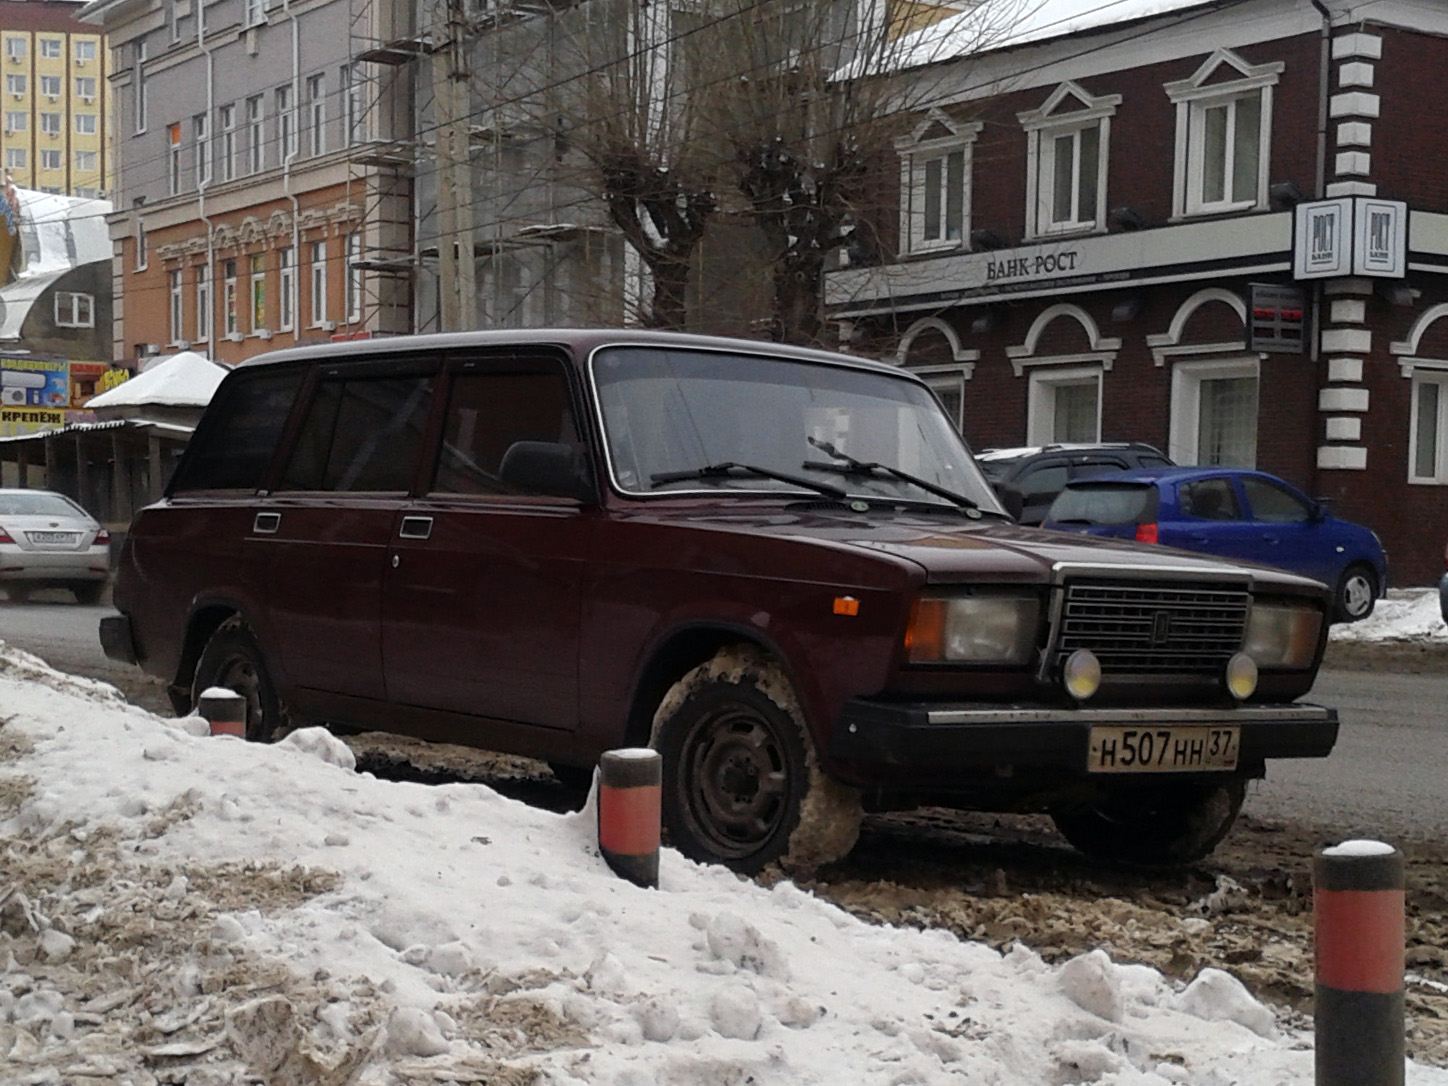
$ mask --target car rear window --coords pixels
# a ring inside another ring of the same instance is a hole
[[[1048,517],[1048,521],[1108,525],[1141,523],[1152,519],[1155,502],[1155,489],[1149,485],[1134,483],[1101,483],[1071,486],[1061,492],[1052,504]]]
[[[197,431],[172,484],[172,491],[227,489],[254,490],[259,487],[279,441],[305,371],[290,367],[237,373],[228,378]]]
[[[88,517],[85,513],[67,499],[57,494],[45,492],[0,494],[0,515],[36,515],[66,517]]]

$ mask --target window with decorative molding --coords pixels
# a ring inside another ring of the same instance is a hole
[[[1256,443],[1258,423],[1259,364],[1256,358],[1178,362],[1174,365],[1172,375],[1171,433],[1168,453],[1176,463],[1186,465],[1219,465],[1251,468],[1256,466]]]
[[[94,298],[90,294],[71,292],[56,292],[54,296],[54,322],[59,327],[70,327],[87,328],[94,327]]]
[[[175,344],[184,339],[184,307],[182,291],[183,287],[183,272],[179,269],[168,271],[169,305],[169,342]]]
[[[1219,49],[1189,79],[1167,84],[1164,88],[1177,109],[1174,209],[1176,215],[1195,215],[1267,208],[1268,204],[1268,179],[1273,89],[1285,65],[1279,62],[1251,66],[1229,50]]]
[[[1121,100],[1121,95],[1092,96],[1074,82],[1061,83],[1040,109],[1017,114],[1027,137],[1027,229],[1030,237],[1105,229],[1107,161],[1111,118]]]
[[[902,252],[918,252],[963,247],[969,234],[972,146],[982,127],[978,122],[958,123],[936,109],[908,135],[895,142],[901,165],[901,228],[900,247]]]
[[[1102,371],[1099,367],[1070,367],[1061,369],[1043,368],[1031,372],[1028,398],[1027,443],[1033,445],[1074,442],[1100,442],[1100,423]]]
[[[207,265],[199,265],[196,270],[195,290],[196,312],[196,341],[203,344],[211,338],[211,291]]]
[[[1410,428],[1410,461],[1409,482],[1425,484],[1448,484],[1448,369],[1433,369],[1417,366],[1412,370],[1412,410]]]

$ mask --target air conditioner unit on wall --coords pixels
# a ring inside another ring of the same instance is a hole
[[[225,340],[232,342],[241,342],[243,338],[241,333],[237,332],[233,332],[225,335]]]
[[[321,330],[330,332],[336,329],[337,325],[335,321],[329,320],[323,320],[319,326]]]

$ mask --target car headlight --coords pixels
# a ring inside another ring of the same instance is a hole
[[[1255,602],[1252,608],[1243,651],[1254,659],[1259,667],[1305,669],[1311,665],[1315,656],[1322,623],[1322,613],[1314,608],[1284,604]]]
[[[982,594],[965,596],[920,596],[914,603],[905,637],[906,656],[911,663],[950,662],[1021,664],[1029,661],[1036,646],[1040,609],[1039,599],[1034,596],[1018,594]]]

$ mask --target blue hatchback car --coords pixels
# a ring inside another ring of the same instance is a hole
[[[1052,504],[1042,527],[1147,542],[1283,568],[1322,581],[1335,589],[1335,621],[1350,622],[1366,618],[1386,589],[1386,556],[1376,535],[1366,527],[1341,519],[1278,477],[1257,471],[1222,466],[1135,470],[1069,482]]]

